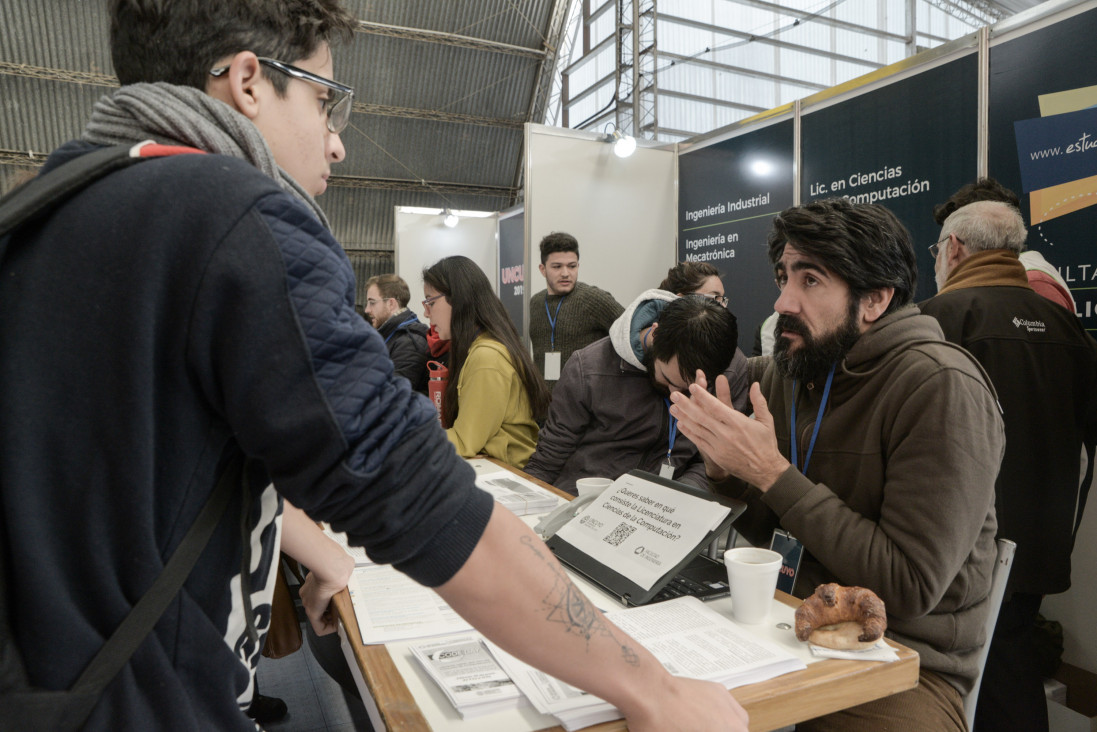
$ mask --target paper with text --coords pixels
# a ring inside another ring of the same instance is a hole
[[[421,585],[387,564],[356,568],[348,585],[363,644],[367,645],[467,631],[472,627],[462,618],[434,591]]]
[[[374,564],[362,546],[350,546],[347,535],[343,532],[336,532],[327,524],[323,524],[323,532],[331,539],[341,546],[354,560],[356,566],[368,566]]]
[[[606,615],[620,628],[651,652],[674,675],[718,682],[729,688],[762,681],[806,668],[804,661],[767,639],[736,623],[696,598],[685,597],[674,600],[611,612]],[[622,715],[610,704],[528,666],[487,641],[489,647],[502,666],[538,711],[556,716],[568,730],[618,718]]]
[[[608,488],[582,513],[563,527],[556,535],[645,589],[650,589],[658,579],[678,565],[727,515],[730,509],[714,501],[693,496],[627,473],[620,477]]]
[[[516,708],[527,703],[524,696],[488,650],[478,632],[417,642],[409,647],[412,654],[465,719],[506,709]]]
[[[491,494],[498,503],[518,516],[541,514],[552,511],[562,499],[516,474],[510,471],[497,468],[495,472],[477,474],[476,485]]]

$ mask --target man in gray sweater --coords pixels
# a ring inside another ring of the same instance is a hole
[[[546,279],[547,288],[533,295],[530,302],[529,334],[533,349],[534,362],[551,389],[559,378],[562,370],[572,353],[608,335],[610,325],[623,313],[623,308],[608,291],[578,281],[579,257],[578,243],[574,236],[561,232],[553,232],[544,237],[540,244],[541,262],[539,270]]]

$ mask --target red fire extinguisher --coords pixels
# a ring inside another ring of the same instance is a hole
[[[438,411],[438,418],[443,427],[445,427],[442,417],[442,412],[443,396],[448,380],[448,368],[440,362],[431,360],[427,364],[429,378],[428,383],[428,396],[435,405]]]

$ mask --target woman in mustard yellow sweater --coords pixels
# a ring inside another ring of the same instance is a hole
[[[450,256],[424,270],[424,311],[440,337],[451,341],[448,382],[442,399],[442,421],[459,455],[469,457],[483,453],[519,468],[525,466],[536,447],[539,423],[545,418],[550,397],[546,384],[533,364],[500,300],[494,295],[487,277],[475,263],[463,256]]]

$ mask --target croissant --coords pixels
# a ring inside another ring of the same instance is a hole
[[[868,588],[840,586],[834,583],[819,585],[813,595],[807,598],[795,611],[795,632],[799,641],[809,641],[813,644],[841,650],[851,650],[871,647],[881,638],[887,626],[884,602]]]

